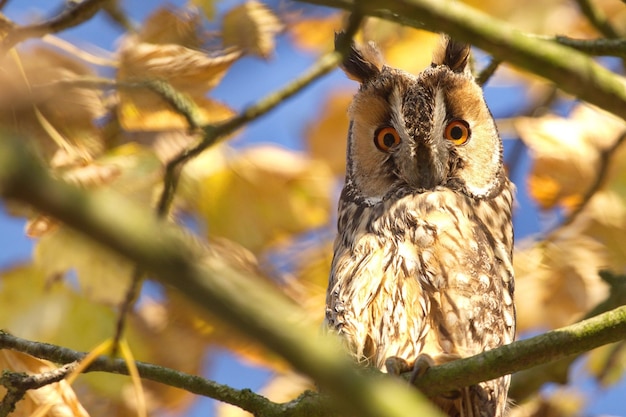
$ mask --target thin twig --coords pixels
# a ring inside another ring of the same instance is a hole
[[[3,40],[0,47],[0,55],[4,55],[8,50],[24,40],[31,38],[41,37],[45,35],[59,32],[78,25],[90,19],[99,11],[108,0],[84,0],[78,3],[72,3],[72,5],[56,16],[43,22],[30,25],[18,26],[11,30]]]
[[[602,11],[595,6],[590,0],[575,0],[583,13],[594,27],[607,38],[615,38],[619,37],[619,35],[610,23]]]
[[[552,40],[560,44],[573,48],[590,55],[597,56],[612,56],[626,58],[626,39],[603,39],[576,39],[561,35],[553,37],[537,37],[548,40]]]
[[[476,78],[476,82],[482,87],[491,77],[495,72],[499,66],[502,62],[501,60],[492,57],[488,65],[480,72]]]

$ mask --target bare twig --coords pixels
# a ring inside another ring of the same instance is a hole
[[[487,66],[483,69],[481,71],[476,78],[476,82],[482,87],[491,77],[495,72],[499,66],[502,62],[500,59],[492,58]]]
[[[2,42],[0,49],[2,56],[11,48],[17,44],[27,39],[32,38],[41,37],[45,35],[59,32],[68,28],[76,26],[88,20],[98,12],[108,0],[85,0],[78,3],[72,3],[72,5],[56,16],[43,22],[30,25],[16,27],[9,32]]]
[[[620,36],[609,22],[604,14],[589,0],[576,0],[576,2],[579,6],[582,12],[596,29],[607,38],[616,38]]]

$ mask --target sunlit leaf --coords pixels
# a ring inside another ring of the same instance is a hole
[[[555,328],[569,324],[578,319],[587,311],[606,298],[608,292],[606,284],[599,278],[598,272],[607,265],[606,252],[603,245],[591,238],[566,229],[555,235],[548,241],[527,245],[519,245],[514,257],[514,264],[516,276],[516,294],[523,294],[523,302],[517,302],[518,331],[542,328]]]
[[[174,89],[195,102],[203,122],[208,122],[223,119],[231,114],[225,106],[204,98],[205,93],[218,84],[234,61],[241,55],[237,52],[212,55],[173,44],[159,44],[139,43],[131,37],[125,43],[121,53],[121,64],[117,76],[118,80],[131,82],[148,79],[156,79],[168,81]],[[158,94],[145,88],[137,89],[121,90],[120,95],[121,102],[118,108],[118,116],[123,127],[128,130],[152,130],[189,127],[182,116]]]
[[[92,70],[75,59],[51,49],[39,47],[26,52],[8,54],[1,60],[0,87],[2,91],[0,98],[0,125],[5,129],[16,131],[36,145],[39,152],[48,162],[61,150],[66,154],[65,162],[68,164],[84,160],[101,152],[104,147],[95,123],[96,119],[103,116],[106,111],[100,91],[66,84],[60,85],[56,81],[69,81],[92,75]]]
[[[616,141],[626,125],[615,117],[588,106],[579,106],[568,119],[550,115],[536,119],[530,118],[517,119],[516,127],[523,141],[530,149],[534,160],[532,173],[528,180],[529,192],[542,208],[546,209],[561,205],[569,209],[579,204],[582,197],[594,182],[601,162],[600,152]]]
[[[329,194],[332,186],[332,177],[325,163],[309,159],[305,155],[286,150],[272,145],[252,147],[234,155],[221,166],[215,164],[215,160],[202,164],[206,166],[205,176],[201,171],[202,160],[194,162],[191,173],[195,176],[195,189],[191,192],[191,202],[198,207],[199,212],[206,222],[210,236],[221,236],[237,242],[254,251],[258,250],[278,239],[316,227],[327,224],[330,210]],[[215,152],[207,155],[215,157]]]
[[[334,49],[334,34],[342,29],[343,21],[343,13],[334,13],[330,15],[321,17],[304,17],[288,24],[288,33],[296,46],[307,51],[319,53]]]
[[[199,15],[189,9],[166,7],[158,9],[151,14],[142,26],[138,34],[138,38],[139,42],[155,44],[175,44],[195,49],[201,47],[202,41],[199,36],[201,29],[201,19]]]
[[[233,47],[250,54],[255,54],[263,58],[268,58],[274,50],[275,46],[275,35],[283,30],[283,25],[276,15],[262,3],[254,0],[249,0],[245,3],[235,7],[225,14],[222,23],[222,36],[224,47]]]

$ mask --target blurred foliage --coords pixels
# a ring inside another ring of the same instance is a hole
[[[214,2],[195,0],[182,7],[155,5],[153,13],[132,33],[126,33],[116,45],[110,69],[91,63],[79,48],[62,50],[43,41],[18,47],[2,58],[0,77],[0,127],[19,132],[55,176],[89,189],[112,188],[152,211],[162,189],[165,163],[200,139],[165,98],[142,82],[152,79],[164,80],[193,103],[198,120],[204,124],[225,121],[237,112],[212,96],[212,91],[238,60],[271,67],[277,38],[282,33],[292,47],[312,55],[331,50],[335,31],[341,28],[346,16],[340,13],[317,13],[294,4],[272,8],[253,0],[237,5],[219,17]],[[521,85],[528,93],[509,120],[502,120],[529,151],[533,165],[527,178],[516,178],[518,188],[525,189],[548,219],[568,220],[563,226],[519,242],[515,256],[519,333],[559,327],[577,320],[608,296],[609,288],[598,276],[598,270],[626,271],[626,149],[615,144],[626,131],[626,123],[604,112],[560,94],[541,109],[523,107],[551,88],[542,80],[504,65],[490,82],[493,86]],[[223,142],[207,150],[185,166],[171,218],[193,219],[199,226],[196,231],[229,256],[264,271],[268,278],[322,322],[325,289],[330,263],[336,193],[345,167],[345,138],[348,127],[347,108],[356,85],[347,83],[345,88],[330,90],[318,109],[311,109],[309,122],[302,129],[302,136],[287,139],[301,143],[307,152],[286,149],[271,143],[235,148]],[[133,266],[90,240],[25,207],[8,202],[12,215],[28,218],[27,233],[37,240],[31,262],[0,271],[0,326],[22,337],[55,343],[79,350],[88,350],[113,334],[117,308],[127,293]],[[205,354],[217,346],[231,350],[246,360],[277,372],[263,391],[270,399],[286,401],[312,385],[290,371],[287,365],[240,334],[194,308],[171,289],[145,291],[128,320],[127,337],[138,360],[152,362],[191,373],[201,373]],[[573,3],[556,0],[511,1],[491,0],[467,2],[524,30],[543,35],[564,34],[577,38],[596,38],[599,34]],[[416,73],[428,65],[436,35],[368,18],[359,39],[378,41],[390,65]],[[75,386],[82,404],[93,415],[136,415],[130,380],[112,375],[82,376]],[[549,395],[540,393],[514,409],[512,416],[579,416],[585,397],[566,387]],[[593,351],[587,370],[606,386],[622,379],[626,364],[626,345],[621,343]],[[42,403],[53,402],[72,410],[63,415],[87,415],[70,388],[61,382],[29,396],[15,415],[28,415]],[[190,394],[163,385],[145,383],[148,412],[182,413],[194,398]],[[626,33],[626,7],[618,0],[594,0],[618,33]],[[50,365],[16,353],[0,351],[2,366],[17,370],[42,370]],[[102,73],[110,74],[117,88],[86,83]],[[240,410],[220,405],[220,416],[242,415]],[[624,72],[620,62],[611,61],[612,67]]]

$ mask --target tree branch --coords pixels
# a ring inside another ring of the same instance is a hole
[[[63,12],[52,18],[43,22],[30,25],[16,27],[11,30],[3,40],[0,47],[0,55],[4,55],[8,50],[17,44],[29,38],[42,37],[45,35],[59,32],[78,25],[92,18],[103,6],[108,0],[84,0],[78,3],[73,3],[71,7],[66,8]]]
[[[448,0],[390,0],[383,2],[376,0],[297,0],[309,3],[351,10],[358,3],[359,11],[364,14],[380,17],[406,25],[438,32],[446,32],[453,37],[466,40],[488,52],[496,58],[510,63],[552,81],[565,91],[626,119],[626,90],[623,79],[595,62],[587,55],[554,42],[536,38],[511,28],[510,24],[491,17],[461,2]]]
[[[573,356],[606,344],[626,339],[626,305],[572,325],[470,357],[431,368],[414,383],[425,394],[433,396],[476,383],[548,363],[569,366]],[[327,397],[308,392],[288,403],[278,404],[248,390],[237,390],[203,378],[152,364],[136,362],[141,377],[235,405],[256,415],[281,416],[321,416],[334,414]],[[51,344],[32,342],[0,331],[0,348],[17,350],[44,359],[60,363],[72,363],[80,360],[87,354]],[[99,356],[85,372],[101,371],[129,375],[125,360]],[[405,374],[406,379],[410,378],[410,374]]]

